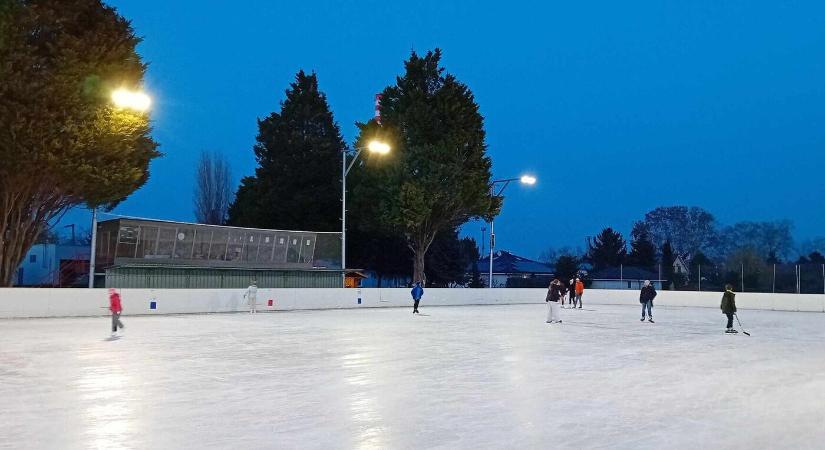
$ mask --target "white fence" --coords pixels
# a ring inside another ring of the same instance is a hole
[[[258,311],[273,311],[315,309],[391,307],[411,307],[409,289],[376,289],[258,289]],[[0,290],[0,318],[93,316],[108,314],[108,299],[106,289],[36,289],[12,288]],[[248,307],[243,295],[244,290],[222,289],[122,289],[124,315],[200,313],[247,311]],[[425,291],[421,307],[438,306],[543,303],[546,291],[542,289],[438,289],[432,288]],[[790,311],[825,312],[825,295],[738,293],[736,299],[738,308]],[[657,306],[699,307],[718,308],[722,293],[677,291],[661,291],[653,303]],[[584,292],[584,305],[638,305],[638,292],[625,290],[593,290]]]

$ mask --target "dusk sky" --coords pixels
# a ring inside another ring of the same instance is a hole
[[[534,173],[539,183],[532,188],[510,185],[504,208],[496,222],[497,246],[533,258],[549,247],[578,246],[607,225],[626,233],[647,210],[664,205],[702,206],[725,225],[744,220],[793,220],[797,241],[825,235],[825,186],[822,176],[825,165],[825,3],[818,1],[721,1],[715,0],[614,2],[428,1],[416,2],[370,1],[331,2],[110,0],[144,38],[138,50],[149,66],[145,87],[153,97],[154,135],[164,155],[152,164],[150,182],[113,211],[118,214],[186,221],[193,220],[192,194],[195,164],[201,150],[216,150],[229,156],[236,181],[255,170],[252,148],[257,131],[256,119],[276,110],[297,70],[315,71],[345,138],[350,144],[356,135],[355,121],[367,121],[373,114],[373,95],[394,82],[411,50],[422,53],[437,47],[443,49],[443,66],[472,89],[486,121],[487,141],[496,179]],[[88,213],[74,212],[66,219],[87,229]],[[464,232],[478,240],[480,224],[469,224]]]

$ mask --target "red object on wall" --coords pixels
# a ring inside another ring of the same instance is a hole
[[[380,103],[382,96],[382,94],[376,94],[375,97],[375,109],[374,118],[379,125],[381,123],[380,108]]]
[[[273,305],[274,300],[273,299],[269,299],[268,302],[268,306],[270,307],[274,306]]]

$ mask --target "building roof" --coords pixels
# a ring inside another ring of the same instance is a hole
[[[645,280],[658,281],[659,275],[656,273],[639,267],[625,266],[623,267],[610,267],[596,271],[591,274],[591,279],[596,280]]]
[[[517,273],[526,274],[554,274],[555,268],[551,265],[528,259],[502,250],[494,253],[493,260],[493,272],[500,274],[513,274]],[[489,266],[489,255],[478,261],[478,270],[483,273],[487,271]]]

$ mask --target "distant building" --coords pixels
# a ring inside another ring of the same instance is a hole
[[[494,253],[493,258],[493,287],[501,288],[506,287],[547,287],[554,276],[555,269],[552,265],[536,261],[501,250]],[[480,277],[483,281],[484,287],[488,286],[489,274],[489,255],[480,259],[477,264]],[[473,267],[469,267],[468,273],[472,272]]]
[[[635,290],[641,288],[645,280],[649,280],[657,290],[661,289],[664,280],[659,279],[658,274],[638,267],[622,266],[602,269],[591,273],[590,280],[591,281],[590,288],[595,289],[630,289]]]
[[[301,288],[342,287],[342,282],[340,233],[326,232],[273,230],[209,225],[157,220],[129,219],[124,218],[99,222],[96,241],[96,285],[124,288],[246,288],[254,278],[259,288]]]
[[[82,287],[88,283],[90,247],[81,245],[68,245],[49,243],[33,245],[26,254],[18,269],[15,286],[60,287]]]

